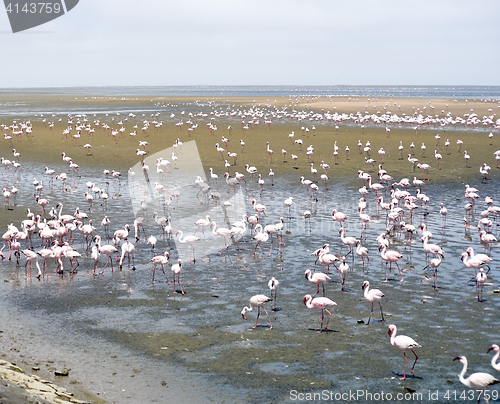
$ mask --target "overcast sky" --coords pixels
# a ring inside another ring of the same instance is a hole
[[[419,1],[395,0],[179,0],[80,0],[79,4],[66,15],[28,31],[12,34],[6,12],[0,12],[1,87],[58,86],[169,85],[495,85],[500,85],[500,31],[498,21],[500,14],[500,0],[423,0]]]

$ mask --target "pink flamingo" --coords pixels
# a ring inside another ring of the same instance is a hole
[[[319,333],[323,332],[324,310],[330,315],[324,329],[326,333],[327,331],[328,324],[333,314],[326,308],[329,307],[335,306],[338,304],[328,298],[324,297],[313,298],[307,293],[304,297],[304,303],[308,308],[313,309],[320,309],[322,312],[322,317]]]
[[[271,164],[272,162],[273,149],[272,151],[269,146],[269,142],[267,142],[267,152],[269,156],[269,160],[268,164]]]
[[[368,320],[367,325],[369,324],[371,317],[373,313],[373,308],[374,302],[379,302],[382,319],[381,321],[384,322],[384,318],[381,304],[381,300],[385,295],[378,289],[370,289],[370,286],[369,281],[364,281],[362,287],[364,291],[364,296],[365,300],[366,300],[372,304],[370,316]]]
[[[96,246],[97,246],[100,253],[106,255],[108,258],[107,262],[100,272],[101,274],[103,273],[105,268],[108,264],[110,262],[111,262],[112,272],[113,270],[113,259],[110,257],[114,254],[118,252],[117,248],[111,245],[107,245],[101,246],[101,237],[97,234],[94,239]]]
[[[159,265],[161,265],[162,270],[165,276],[166,276],[166,274],[164,270],[164,265],[168,264],[169,258],[169,252],[165,251],[163,255],[153,257],[153,258],[149,261],[154,263],[153,276],[152,284],[153,283],[155,283],[155,280],[154,280],[156,268]],[[170,284],[169,280],[168,282],[168,276],[167,279],[168,284]]]
[[[496,363],[499,358],[500,354],[500,348],[498,345],[494,344],[488,349],[487,353],[489,353],[492,349],[496,354],[492,357],[491,362],[491,366],[496,370],[500,372],[500,363]]]
[[[390,325],[388,333],[391,338],[390,340],[391,344],[399,349],[404,352],[405,363],[404,376],[399,380],[405,380],[406,376],[407,362],[406,351],[411,351],[415,356],[415,361],[411,369],[412,376],[414,376],[413,370],[418,359],[418,357],[414,351],[415,347],[416,349],[422,346],[410,337],[402,335],[396,337],[397,331],[397,327],[394,325]]]
[[[348,218],[348,217],[345,213],[339,212],[335,209],[334,209],[332,213],[332,220],[335,221],[339,222],[341,227],[344,222],[346,222],[346,229],[348,225],[346,221]]]
[[[463,364],[463,368],[459,376],[460,382],[470,389],[475,390],[488,390],[490,386],[499,383],[500,381],[488,373],[480,372],[473,373],[466,378],[464,378],[467,368],[468,362],[465,356],[454,357],[453,361],[458,360]],[[479,397],[477,402],[479,403],[483,394],[478,394]]]
[[[172,293],[177,293],[176,289],[175,288],[175,278],[177,274],[177,282],[179,286],[181,289],[181,294],[185,294],[182,287],[180,283],[180,275],[182,268],[181,258],[180,260],[179,258],[177,264],[172,265],[171,269],[173,274],[174,284],[174,292]]]
[[[243,319],[246,320],[245,313],[248,311],[252,311],[256,306],[258,309],[258,313],[255,325],[251,328],[255,328],[257,327],[257,323],[260,315],[260,309],[262,308],[265,312],[268,318],[270,323],[270,328],[268,329],[272,329],[273,327],[267,311],[264,306],[265,303],[273,300],[273,299],[267,296],[263,295],[256,295],[252,297],[251,297],[249,301],[250,303],[250,307],[246,307],[246,306],[242,309],[241,314]]]
[[[278,280],[274,277],[273,277],[269,280],[268,285],[268,286],[270,290],[272,302],[271,303],[271,310],[273,310],[274,309],[272,307],[274,302],[276,308],[277,289],[278,290],[280,284]]]
[[[319,295],[319,290],[320,284],[322,285],[323,289],[323,297],[325,294],[325,285],[327,281],[331,280],[331,279],[327,274],[320,272],[316,273],[312,273],[309,269],[305,271],[305,278],[310,282],[317,285],[317,293],[313,296],[315,297],[318,293]]]
[[[183,239],[183,232],[179,229],[176,234],[178,237],[179,242],[183,244],[190,244],[193,256],[193,263],[195,263],[195,257],[194,244],[195,242],[200,240],[198,237],[190,235],[186,236]],[[191,260],[189,261],[191,264]],[[191,258],[191,254],[190,257]]]
[[[393,261],[395,263],[396,263],[398,269],[401,276],[401,282],[405,281],[404,280],[401,271],[397,262],[398,261],[402,258],[402,254],[394,250],[391,250],[387,251],[387,247],[385,245],[381,247],[382,251],[381,252],[381,258],[385,261],[390,263],[390,267],[385,282],[387,282],[391,269]]]
[[[212,222],[211,225],[212,230],[212,234],[215,236],[220,236],[224,238],[225,246],[225,248],[221,251],[220,256],[223,252],[225,253],[225,257],[227,257],[227,250],[229,247],[231,243],[230,239],[229,239],[232,235],[231,230],[226,228],[217,228],[217,224],[214,222]]]

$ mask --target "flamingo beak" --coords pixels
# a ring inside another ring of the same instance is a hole
[[[492,346],[488,349],[487,353],[488,353],[495,348]]]
[[[453,360],[453,361],[458,360],[462,359],[460,358],[462,357],[455,357]]]
[[[245,321],[246,319],[246,318],[244,314],[242,312],[242,317]]]

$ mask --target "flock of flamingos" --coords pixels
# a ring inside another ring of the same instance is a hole
[[[305,294],[303,301],[307,308],[322,311],[319,332],[327,331],[335,302],[325,296],[325,286],[332,282],[330,267],[336,271],[343,291],[350,268],[346,256],[359,257],[363,269],[374,253],[364,246],[364,230],[372,223],[366,207],[371,198],[385,216],[385,229],[377,239],[381,259],[389,264],[385,281],[389,282],[392,265],[396,266],[402,283],[404,278],[398,262],[403,256],[400,252],[390,249],[390,238],[405,234],[405,249],[415,236],[420,239],[428,261],[427,267],[433,271],[433,288],[437,290],[437,273],[445,255],[442,247],[431,242],[432,234],[424,225],[412,225],[416,210],[426,208],[432,201],[421,191],[432,172],[431,164],[419,162],[418,154],[425,156],[427,145],[416,146],[413,142],[408,146],[388,140],[387,147],[378,149],[378,163],[372,155],[370,142],[357,142],[357,150],[333,144],[332,164],[337,164],[339,158],[359,155],[359,180],[363,185],[359,190],[358,219],[333,209],[332,220],[340,224],[340,242],[350,251],[344,257],[331,254],[329,244],[325,244],[312,253],[315,258],[314,269],[305,270],[304,276],[316,289],[315,295]],[[37,267],[36,277],[40,279],[48,275],[51,270],[46,262],[55,262],[55,273],[75,272],[81,259],[94,261],[93,275],[98,276],[116,260],[121,271],[127,256],[129,268],[136,248],[140,248],[141,230],[153,252],[158,241],[155,236],[146,237],[143,217],[138,216],[134,222],[135,235],[128,224],[110,233],[111,222],[107,215],[102,218],[101,225],[104,233],[99,235],[92,219],[92,208],[97,201],[105,205],[109,195],[109,186],[121,181],[121,172],[104,170],[107,187],[99,188],[90,180],[81,201],[88,205],[88,214],[78,208],[71,214],[65,213],[62,202],[51,207],[51,201],[44,197],[44,188],[55,187],[54,180],[60,181],[64,191],[73,177],[79,176],[79,165],[64,152],[62,156],[66,169],[58,174],[47,166],[44,171],[45,181],[33,181],[33,205],[27,208],[27,217],[17,226],[10,224],[2,237],[1,258],[19,262],[23,255],[26,278],[32,274],[32,263]],[[203,242],[195,233],[210,228],[213,236],[223,237],[226,245],[223,251],[226,257],[232,241],[237,241],[250,232],[255,244],[253,255],[267,243],[277,243],[278,255],[284,242],[283,228],[289,217],[282,218],[276,224],[267,224],[266,206],[256,201],[268,186],[274,186],[274,170],[264,173],[251,164],[245,164],[246,173],[228,172],[245,153],[245,137],[249,128],[258,125],[261,118],[268,127],[276,117],[271,109],[265,114],[257,108],[250,108],[254,114],[237,112],[228,115],[242,120],[241,139],[237,139],[231,126],[214,147],[225,169],[224,178],[228,193],[240,187],[254,184],[252,203],[253,213],[232,224],[231,228],[218,227],[208,216],[193,223],[193,228],[173,229],[168,216],[154,215],[155,224],[161,227],[163,237],[178,237],[179,242],[189,244],[194,256],[197,243]],[[484,198],[485,207],[477,221],[478,240],[487,250],[488,254],[475,253],[473,247],[468,247],[461,256],[464,266],[475,271],[471,282],[476,282],[480,302],[492,259],[490,249],[496,247],[497,240],[494,233],[500,210],[491,196]],[[287,134],[295,169],[299,160],[307,159],[311,172],[297,178],[310,202],[316,201],[322,185],[327,186],[329,165],[324,160],[318,165],[314,160],[314,148],[311,144],[302,151],[302,145],[317,128],[303,124],[300,131]],[[389,137],[389,123],[411,126],[429,124],[428,119],[421,115],[410,120],[395,122],[395,115],[360,114],[356,115],[296,112],[302,122],[319,121],[333,123],[336,129],[346,120],[362,125],[385,125]],[[36,135],[29,120],[3,125],[5,145],[12,148],[12,158],[1,158],[3,182],[15,181],[16,174],[22,170],[22,155],[12,146],[22,147],[24,140]],[[81,137],[111,136],[117,139],[126,136],[123,121],[118,122],[115,129],[95,118],[92,123],[84,116],[71,117],[61,137],[77,144]],[[269,320],[269,329],[274,328],[264,305],[275,303],[280,281],[273,277],[269,282],[270,295],[254,295],[240,313],[245,320],[247,312],[257,309],[256,328],[262,308]],[[397,334],[397,325],[391,324],[388,329],[391,344],[404,353],[405,365],[402,379],[406,379],[407,367],[406,352],[413,352],[415,359],[410,371],[412,376],[418,357],[414,350],[422,346],[410,337]],[[459,380],[470,389],[485,390],[500,381],[488,373],[474,373],[465,378],[467,359],[463,356],[454,358],[464,364]],[[413,178],[394,179],[383,167],[386,150],[395,153],[415,173]],[[464,224],[471,227],[477,207],[481,202],[480,191],[466,184],[465,197],[471,201],[465,207]],[[143,120],[142,137],[135,154],[142,159],[148,154],[147,133],[162,130],[163,122]],[[362,288],[366,301],[372,305],[368,325],[376,303],[380,309],[381,321],[385,321],[382,305],[384,292],[370,287],[369,281],[363,281]],[[11,183],[3,188],[5,214],[17,208],[18,183]],[[177,151],[172,154],[172,161],[157,161],[156,170],[165,174],[165,178],[181,156],[182,143],[178,137],[174,145]],[[462,118],[448,116],[441,121],[432,121],[433,125],[483,124],[474,113]],[[160,268],[170,282],[165,270],[170,263],[170,249],[151,259],[154,284],[156,268]],[[463,156],[465,166],[470,165],[470,157],[461,140],[454,147],[447,138],[443,152]],[[210,168],[210,184],[200,178],[194,179],[203,195],[211,195],[219,176]],[[173,113],[171,117],[181,137],[183,124],[189,127],[186,136],[202,129],[192,122],[197,115],[190,114],[188,121],[179,120]],[[182,262],[178,258],[171,266],[175,293],[185,293],[180,281]],[[435,169],[441,170],[440,135],[435,135]],[[361,224],[363,230],[359,238],[347,235],[349,222]],[[485,162],[479,168],[479,178],[489,182],[491,167]],[[271,138],[262,148],[271,164],[275,158]],[[498,344],[488,348],[496,353],[491,363],[495,371],[500,371]],[[84,241],[85,251],[77,251],[73,246],[76,237]],[[213,118],[207,125],[209,135],[215,136],[217,128]],[[291,196],[282,202],[289,213],[295,199]],[[142,131],[136,123],[129,139],[134,140]],[[440,202],[443,227],[448,213],[446,206]],[[313,219],[311,211],[306,209],[301,214],[305,221]],[[500,169],[500,149],[491,154]],[[166,192],[168,185],[155,184],[162,192]],[[281,153],[284,163],[288,152],[282,148]],[[496,128],[494,120],[487,118],[491,128]],[[170,205],[173,194],[163,200]],[[423,173],[423,179],[418,179],[417,168]],[[225,118],[223,113],[216,114],[215,119]],[[91,144],[87,143],[83,146],[90,152]],[[366,170],[377,174],[377,181]],[[46,121],[47,125],[54,127],[54,122]],[[104,239],[113,241],[103,245]],[[137,116],[129,114],[130,121]],[[106,264],[98,270],[105,258]],[[490,133],[490,145],[494,136]],[[151,169],[144,164],[143,170]],[[322,271],[316,269],[320,264]]]

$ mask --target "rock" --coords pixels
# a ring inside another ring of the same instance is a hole
[[[57,376],[68,376],[69,374],[70,369],[64,368],[60,369],[58,369],[53,373]]]

